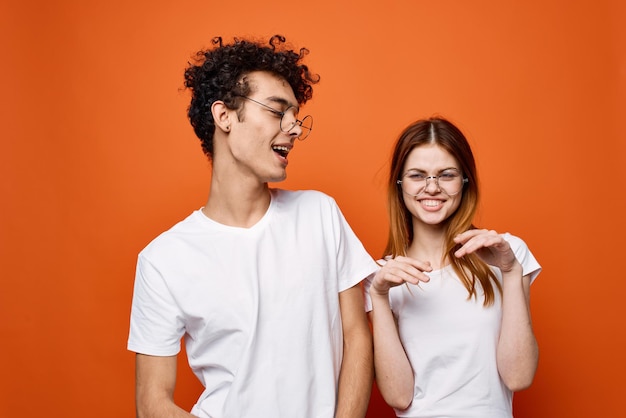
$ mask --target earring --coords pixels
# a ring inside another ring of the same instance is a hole
[[[226,126],[225,129],[227,132],[230,130],[230,126]]]

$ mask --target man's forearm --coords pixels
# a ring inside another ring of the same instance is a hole
[[[358,336],[354,336],[348,340],[344,340],[344,352],[339,381],[338,400],[336,414],[336,418],[363,418],[366,414],[368,407],[371,393],[373,377],[373,353],[371,336],[368,329],[364,332],[360,332]]]
[[[197,418],[196,416],[189,413],[179,407],[173,403],[169,402],[165,402],[163,403],[156,403],[149,406],[141,407],[138,404],[137,413],[137,418]]]

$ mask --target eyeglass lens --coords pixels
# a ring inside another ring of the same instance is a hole
[[[291,107],[284,111],[280,123],[280,130],[286,133],[291,131],[296,125],[300,125],[302,131],[298,139],[303,140],[308,137],[312,129],[312,117],[309,115],[305,116],[302,120],[298,120],[297,117],[296,111],[294,107]]]
[[[419,195],[425,191],[429,186],[429,182],[434,181],[436,188],[440,190],[448,196],[453,196],[459,193],[462,189],[463,185],[467,180],[462,177],[457,171],[449,172],[444,172],[436,176],[426,176],[423,174],[409,171],[404,175],[402,180],[399,182],[404,192],[410,195],[415,196]]]

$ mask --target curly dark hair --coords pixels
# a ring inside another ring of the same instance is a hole
[[[215,37],[212,41],[214,47],[196,52],[195,63],[190,63],[184,72],[185,86],[191,90],[192,96],[188,112],[188,116],[196,134],[201,141],[203,151],[211,160],[213,153],[213,141],[215,126],[210,106],[216,101],[221,99],[229,109],[238,109],[241,105],[241,97],[250,94],[250,87],[243,76],[254,71],[264,71],[269,72],[287,81],[292,88],[298,104],[302,105],[312,98],[313,90],[312,85],[319,81],[319,75],[310,73],[308,67],[300,62],[310,52],[304,47],[297,53],[285,44],[285,36],[275,35],[269,39],[269,45],[263,45],[259,42],[234,38],[233,44],[224,44],[221,37]]]

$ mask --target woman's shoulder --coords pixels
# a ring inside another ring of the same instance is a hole
[[[528,247],[524,240],[520,237],[512,234],[508,232],[505,232],[500,234],[511,246],[511,247],[515,249],[518,248],[528,248]]]
[[[516,257],[522,266],[524,275],[531,274],[531,283],[541,271],[541,265],[539,264],[526,243],[523,239],[510,233],[507,232],[500,235],[508,242]]]

